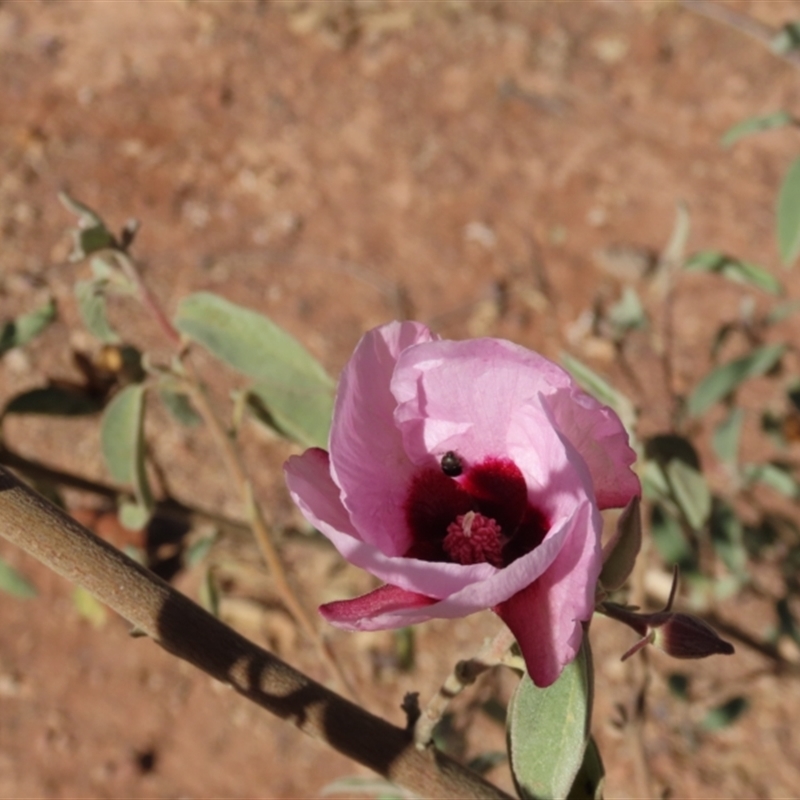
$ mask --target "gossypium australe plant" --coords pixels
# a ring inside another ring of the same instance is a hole
[[[540,687],[551,685],[580,649],[584,623],[594,613],[596,585],[601,568],[601,509],[623,507],[641,490],[631,465],[636,458],[617,414],[580,390],[567,372],[541,355],[505,340],[486,338],[461,341],[442,340],[419,322],[394,322],[370,331],[361,340],[343,372],[338,389],[327,451],[316,447],[289,459],[284,468],[290,493],[306,518],[332,542],[346,560],[372,573],[385,584],[364,596],[325,604],[319,610],[334,626],[359,631],[402,627],[434,618],[459,618],[487,608],[497,613],[516,637],[532,680]]]

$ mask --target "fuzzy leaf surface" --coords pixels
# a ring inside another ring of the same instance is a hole
[[[593,689],[591,659],[585,639],[578,655],[563,671],[557,681],[546,689],[537,688],[526,674],[520,682],[509,705],[507,735],[509,754],[513,777],[521,798],[567,798],[583,762],[589,736]]]
[[[186,297],[180,304],[175,322],[177,328],[186,336],[202,345],[231,367],[253,379],[254,383],[251,391],[259,397],[277,428],[300,443],[310,446],[326,446],[333,405],[334,383],[319,363],[302,344],[263,315],[242,307],[211,293],[201,292]]]
[[[717,402],[727,397],[743,383],[749,379],[763,375],[768,372],[780,361],[786,350],[786,345],[780,343],[760,347],[744,356],[721,365],[712,370],[694,389],[687,400],[687,409],[690,416],[696,417],[702,415]]]
[[[777,208],[777,239],[780,256],[785,265],[790,265],[795,259],[800,251],[800,158],[796,158],[791,165],[782,183],[779,194]]]

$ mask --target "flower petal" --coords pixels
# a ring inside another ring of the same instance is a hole
[[[413,466],[405,453],[401,436],[395,425],[393,415],[397,403],[389,388],[392,375],[399,355],[417,343],[431,341],[433,334],[422,324],[411,322],[395,322],[368,332],[360,341],[342,374],[337,394],[330,436],[331,475],[341,490],[341,500],[350,513],[351,522],[363,540],[376,546],[386,554],[395,555],[405,552],[411,540],[401,510]]]
[[[358,533],[352,525],[349,516],[340,499],[340,491],[332,479],[330,471],[329,454],[320,448],[310,448],[298,456],[291,456],[284,465],[284,474],[291,496],[304,515],[315,527],[322,530],[322,526],[346,535],[358,541]]]
[[[571,376],[559,366],[540,355],[510,342],[496,339],[476,339],[464,341],[435,341],[422,344],[400,355],[392,382],[392,390],[398,401],[395,418],[402,433],[406,454],[416,464],[421,465],[430,459],[430,453],[442,454],[452,449],[468,461],[479,461],[487,456],[504,454],[510,426],[519,410],[529,404],[537,406],[544,402],[552,408],[555,422],[588,464],[600,508],[624,507],[633,495],[641,494],[639,480],[630,468],[637,457],[629,445],[627,432],[615,413],[578,388]]]
[[[328,453],[318,448],[311,448],[301,455],[291,457],[284,466],[285,477],[291,496],[305,517],[329,539],[343,557],[351,563],[364,569],[389,584],[401,586],[408,591],[444,598],[496,573],[497,569],[485,563],[466,566],[452,563],[430,562],[409,558],[387,556],[372,544],[362,541],[339,497],[339,490],[331,478]]]
[[[565,371],[542,356],[505,340],[483,338],[463,341],[439,341],[423,343],[400,354],[392,381],[391,389],[398,402],[395,418],[402,433],[406,453],[415,464],[424,465],[430,461],[430,454],[442,454],[459,446],[458,455],[470,462],[482,461],[487,457],[505,454],[509,426],[515,413],[527,403],[540,404],[539,396],[570,385],[571,379]]]
[[[583,623],[591,618],[594,608],[594,592],[601,565],[599,538],[583,536],[582,532],[588,524],[599,532],[602,522],[596,509],[587,504],[579,510],[583,520],[574,527],[570,536],[547,571],[536,581],[494,609],[511,630],[518,642],[532,680],[539,687],[549,686],[557,679],[565,665],[574,659],[579,649],[583,634]]]
[[[411,609],[422,609],[436,603],[436,599],[420,594],[407,591],[393,585],[384,585],[362,596],[349,600],[333,602],[320,606],[319,610],[322,616],[332,624],[343,629],[356,631],[377,630],[400,626],[383,624],[387,616],[391,618],[395,613]],[[429,615],[424,619],[431,619]]]
[[[577,388],[558,390],[546,400],[552,412],[555,423],[582,456],[590,471],[598,504],[600,509],[625,507],[632,497],[642,494],[638,478],[631,469],[637,455],[629,445],[629,437],[618,416],[610,409]]]
[[[375,630],[397,628],[419,623],[434,618],[458,618],[506,603],[548,574],[566,547],[575,559],[575,543],[583,543],[586,550],[600,549],[598,542],[601,522],[599,514],[593,515],[593,505],[586,499],[563,524],[559,529],[551,531],[543,543],[502,570],[495,569],[486,564],[464,567],[460,565],[422,562],[411,559],[391,559],[397,577],[405,585],[421,582],[417,570],[424,566],[443,568],[439,583],[434,584],[437,593],[413,591],[392,584],[397,591],[406,593],[391,596],[402,601],[373,606],[363,606],[374,615],[358,623],[360,627],[355,628],[353,622],[340,623],[338,617],[328,617],[332,624],[359,630]],[[413,602],[413,598],[443,596],[439,590],[443,580],[453,583],[450,568],[461,568],[465,573],[476,567],[486,567],[494,573],[481,579],[463,581],[463,587],[431,605]],[[594,588],[593,582],[590,589],[577,589],[575,594],[591,595],[593,608]],[[378,571],[371,566],[369,571],[378,576]],[[585,576],[586,567],[582,574],[580,563],[577,571]],[[402,600],[404,596],[410,599],[406,605]],[[579,610],[584,611],[582,601],[578,605]],[[572,548],[567,548],[566,542],[572,542]],[[568,598],[560,604],[568,604]]]

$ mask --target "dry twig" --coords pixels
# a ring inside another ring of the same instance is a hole
[[[509,796],[436,750],[417,751],[409,732],[395,727],[321,686],[232,630],[156,576],[93,534],[0,466],[0,534],[62,576],[82,586],[171,653],[187,661],[274,714],[293,723],[296,727],[391,781],[427,798],[479,798],[509,800]]]

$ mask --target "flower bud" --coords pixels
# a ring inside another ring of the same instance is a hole
[[[652,615],[669,617],[656,627],[653,644],[673,657],[686,659],[701,658],[716,654],[734,654],[734,646],[722,639],[711,626],[700,618],[688,614],[668,612],[663,615]]]
[[[623,661],[649,644],[653,644],[671,656],[684,659],[703,658],[716,654],[734,654],[734,646],[722,639],[710,625],[701,619],[692,615],[671,611],[678,587],[678,566],[674,568],[672,585],[666,606],[661,611],[649,614],[639,613],[637,607],[629,607],[610,602],[601,602],[597,607],[598,611],[629,626],[640,635],[641,639],[622,656]]]

